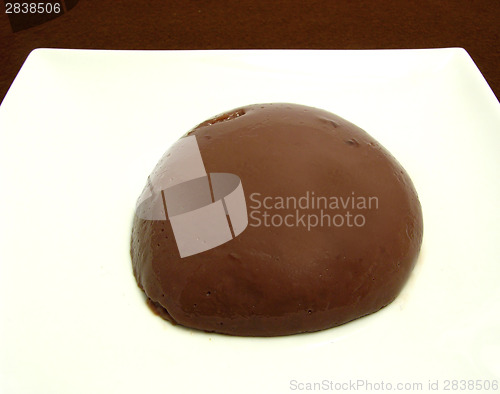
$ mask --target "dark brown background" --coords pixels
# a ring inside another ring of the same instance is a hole
[[[208,0],[122,0],[118,1],[92,0],[81,0],[65,14],[44,23],[14,33],[4,8],[0,17],[0,100],[4,97],[11,83],[31,50],[40,47],[117,49],[195,49],[270,48],[350,49],[462,47],[469,52],[497,96],[500,97],[500,79],[498,72],[500,61],[500,0],[385,0],[343,0],[339,1],[313,0],[243,0],[239,2]]]

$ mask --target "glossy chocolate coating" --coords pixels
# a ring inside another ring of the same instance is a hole
[[[415,264],[421,245],[423,230],[421,207],[414,187],[408,175],[398,162],[376,141],[362,129],[335,115],[319,109],[293,104],[261,104],[239,108],[202,123],[187,134],[196,136],[207,172],[224,172],[239,175],[243,186],[249,215],[257,204],[248,197],[259,192],[261,197],[300,197],[312,192],[317,196],[377,196],[379,208],[362,211],[367,221],[364,226],[318,226],[310,229],[300,226],[255,226],[255,220],[236,238],[213,249],[180,259],[169,220],[144,220],[135,216],[132,230],[131,251],[134,273],[138,283],[161,316],[177,324],[212,332],[246,336],[276,336],[321,330],[339,325],[376,311],[393,301],[406,282]],[[285,214],[276,209],[269,209],[270,213]]]

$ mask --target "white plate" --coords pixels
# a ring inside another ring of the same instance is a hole
[[[430,381],[445,393],[446,380],[500,379],[500,226],[500,182],[500,105],[466,51],[459,49],[356,51],[130,51],[40,50],[31,53],[0,108],[1,228],[0,247],[0,391],[8,393],[286,393],[314,387],[305,383],[324,384],[319,388],[363,389],[399,384],[421,384],[425,393]],[[277,338],[239,338],[204,333],[172,326],[151,313],[133,279],[129,255],[129,235],[135,202],[151,169],[169,145],[194,125],[219,112],[250,103],[284,101],[314,106],[334,112],[365,129],[390,150],[409,172],[419,193],[423,209],[425,231],[421,257],[408,285],[393,304],[372,316],[320,333]]]

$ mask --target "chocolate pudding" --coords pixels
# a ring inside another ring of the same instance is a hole
[[[416,191],[408,174],[387,150],[362,129],[336,115],[323,110],[295,104],[278,103],[253,105],[238,108],[201,123],[179,140],[162,158],[150,176],[138,203],[132,231],[131,252],[134,275],[157,313],[173,323],[210,332],[244,336],[277,336],[322,330],[340,325],[377,311],[395,299],[407,280],[416,262],[422,241],[423,227],[421,208]]]

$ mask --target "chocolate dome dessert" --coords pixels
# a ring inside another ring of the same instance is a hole
[[[399,163],[374,139],[359,127],[327,111],[300,105],[280,103],[252,105],[238,108],[201,123],[189,132],[166,152],[149,178],[138,203],[132,231],[131,252],[134,275],[157,313],[173,323],[202,330],[240,336],[277,336],[322,330],[337,326],[377,311],[394,300],[406,282],[416,262],[422,241],[423,227],[421,207],[411,179]]]

